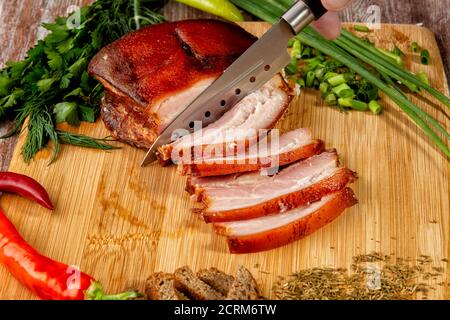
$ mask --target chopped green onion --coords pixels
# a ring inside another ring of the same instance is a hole
[[[354,96],[354,91],[345,83],[333,88],[333,91],[338,97],[343,98],[353,98]]]
[[[368,105],[365,103],[361,101],[355,100],[351,98],[341,98],[339,99],[338,100],[338,104],[343,107],[347,107],[351,108],[355,110],[361,111],[365,111],[368,109]]]
[[[427,84],[429,84],[429,80],[427,74],[424,72],[422,71],[417,74],[417,78],[421,81]]]
[[[328,79],[339,75],[338,73],[332,72],[327,72],[323,78],[323,81],[327,81]]]
[[[428,65],[430,61],[430,58],[429,51],[425,49],[421,51],[420,55],[421,59],[421,63],[425,65]]]
[[[364,102],[356,100],[352,100],[351,107],[353,109],[360,111],[367,111],[368,109],[368,104]]]
[[[313,87],[313,85],[315,77],[315,73],[313,71],[309,71],[306,76],[306,87]]]
[[[325,96],[324,100],[326,104],[331,105],[335,105],[337,104],[337,100],[336,96],[332,93],[329,93],[329,94]]]
[[[308,27],[298,35],[299,38],[304,44],[316,47],[322,52],[341,62],[346,65],[354,71],[364,77],[368,81],[384,92],[431,138],[447,157],[450,157],[450,150],[446,144],[442,140],[428,125],[413,109],[417,106],[403,96],[402,93],[391,87],[381,80],[371,72],[367,70],[366,66],[361,63],[347,52],[340,48],[334,43],[326,40],[316,31]],[[367,53],[367,49],[363,52]]]
[[[356,25],[354,27],[353,25],[353,29],[356,31],[363,32],[370,32],[370,29],[366,26],[360,25]]]
[[[325,82],[321,82],[323,83],[320,83],[319,89],[322,95],[324,96],[328,91],[330,87],[331,86],[327,83]]]
[[[343,107],[351,107],[353,99],[354,98],[339,98],[338,100],[338,104]]]
[[[327,79],[328,82],[334,87],[338,86],[344,83],[346,83],[346,79],[344,75],[340,74],[340,75],[335,76]]]
[[[413,52],[419,52],[420,48],[421,49],[417,42],[413,42],[411,45],[411,48]]]
[[[380,114],[382,110],[382,108],[380,104],[375,100],[373,100],[369,102],[368,106],[372,113],[376,115]]]
[[[306,47],[302,52],[301,57],[304,58],[310,58],[312,54],[312,50],[311,47]]]
[[[391,59],[397,64],[401,66],[402,64],[403,66],[403,61],[400,55],[398,55],[380,48],[377,48],[380,52],[386,56]]]
[[[315,70],[315,77],[320,80],[322,80],[323,77],[326,72],[326,68],[322,67]]]
[[[295,40],[292,46],[291,56],[293,60],[292,62],[294,63],[298,60],[297,59],[301,57],[302,50],[302,46],[300,41],[299,40]]]
[[[404,57],[405,55],[403,51],[399,48],[396,45],[395,47],[391,52],[396,55],[400,57]]]

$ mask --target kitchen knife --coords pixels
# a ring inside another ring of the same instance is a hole
[[[225,70],[223,74],[204,91],[173,120],[163,131],[150,148],[141,166],[145,166],[157,160],[156,154],[158,147],[172,142],[186,134],[192,133],[199,122],[204,127],[220,118],[224,113],[230,109],[244,97],[260,88],[291,61],[287,48],[288,41],[313,21],[326,13],[326,9],[322,5],[320,0],[300,0],[293,5],[281,18],[279,22],[270,29],[232,64]]]

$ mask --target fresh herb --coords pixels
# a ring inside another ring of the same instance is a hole
[[[366,26],[360,25],[356,25],[354,27],[353,25],[353,29],[356,31],[363,32],[370,32],[370,29]]]
[[[117,141],[108,137],[100,139],[93,138],[64,131],[57,130],[57,134],[60,142],[64,144],[68,144],[81,147],[88,148],[104,150],[110,150],[119,149],[121,148],[111,145],[110,142]]]
[[[420,89],[424,89],[446,106],[450,108],[450,99],[404,68],[401,63],[402,54],[399,49],[388,52],[379,50],[367,39],[362,39],[345,30],[337,40],[331,41],[326,39],[311,27],[308,27],[296,37],[301,43],[302,48],[309,48],[310,52],[315,52],[315,56],[300,57],[304,60],[297,59],[297,65],[293,62],[286,69],[286,74],[301,86],[307,85],[305,79],[309,71],[315,71],[315,78],[312,83],[315,88],[320,88],[320,81],[325,81],[316,76],[324,73],[321,69],[326,67],[325,62],[333,66],[335,75],[344,73],[348,75],[347,85],[353,90],[358,101],[368,103],[371,111],[376,114],[380,113],[381,109],[371,101],[378,99],[378,90],[382,91],[396,103],[436,144],[446,156],[450,158],[450,151],[447,145],[432,128],[439,132],[448,140],[450,135],[442,125],[410,100],[397,84],[403,84],[413,92],[418,93]],[[279,1],[277,5],[271,0],[232,0],[237,6],[270,23],[278,22],[280,16],[293,4],[292,0]],[[347,88],[341,93],[345,95],[337,98],[334,88],[325,93],[321,92],[326,102],[331,105],[336,105],[339,98],[351,98],[345,96],[350,93]],[[420,49],[417,43],[413,43],[412,48],[416,53]],[[350,101],[341,100],[345,105]],[[425,52],[425,59],[429,60]],[[322,91],[326,88],[322,85]],[[310,80],[308,84],[311,84],[311,73]],[[294,45],[295,40],[290,43]]]
[[[46,23],[42,26],[49,31],[48,35],[33,48],[29,50],[25,59],[18,62],[8,62],[5,69],[0,71],[0,121],[6,117],[16,118],[16,125],[14,129],[1,138],[5,138],[19,132],[26,119],[29,117],[27,138],[22,150],[24,161],[30,161],[49,141],[53,142],[54,159],[58,154],[60,142],[101,149],[105,147],[95,138],[86,137],[74,139],[58,132],[56,128],[56,123],[65,122],[76,127],[81,121],[94,122],[99,112],[99,103],[103,92],[102,86],[88,75],[86,69],[90,60],[101,48],[138,27],[163,21],[163,17],[157,13],[162,7],[163,1],[145,1],[145,7],[138,7],[139,1],[121,0],[97,0],[91,6],[86,7],[66,18],[58,17],[54,23]],[[80,25],[72,25],[76,19],[79,13]]]
[[[353,257],[350,271],[343,268],[316,268],[301,270],[286,278],[281,277],[272,290],[277,298],[283,300],[398,300],[427,299],[430,290],[436,289],[436,285],[444,286],[445,268],[433,265],[431,258],[427,256],[421,256],[416,260],[409,258],[405,259],[374,252],[372,253]]]

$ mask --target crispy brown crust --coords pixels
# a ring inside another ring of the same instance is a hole
[[[102,49],[92,60],[88,68],[89,74],[101,82],[105,87],[108,95],[102,105],[102,119],[115,138],[141,148],[149,148],[162,130],[158,116],[153,108],[166,98],[188,89],[195,84],[206,79],[215,79],[257,39],[235,24],[209,19],[200,19],[166,23],[150,26],[128,34]]]
[[[235,254],[244,253],[251,253],[269,250],[283,246],[307,236],[334,220],[346,209],[354,205],[358,202],[353,192],[350,188],[345,188],[339,192],[337,196],[318,210],[307,216],[287,225],[268,231],[257,234],[239,237],[229,236],[227,241],[230,252]],[[217,232],[222,233],[227,232],[216,226]]]
[[[257,218],[262,216],[279,213],[281,212],[280,203],[282,204],[283,211],[300,207],[318,201],[327,195],[338,191],[342,189],[348,184],[354,182],[357,178],[357,174],[346,168],[340,168],[337,172],[330,177],[304,189],[278,197],[251,207],[232,210],[219,212],[214,212],[208,211],[208,201],[207,197],[201,195],[201,191],[195,190],[199,195],[199,201],[203,201],[204,209],[193,209],[203,216],[204,220],[209,223],[213,222],[224,222],[241,220]]]
[[[269,168],[271,163],[268,158],[261,158],[256,161],[252,160],[258,163],[250,163],[249,159],[244,160],[247,163],[240,163],[236,159],[233,164],[229,161],[223,161],[226,163],[196,163],[190,164],[180,163],[178,166],[178,173],[182,175],[189,175],[197,177],[202,177],[226,175],[236,173],[241,173],[245,172],[258,171]],[[315,140],[314,142],[305,146],[302,146],[294,150],[278,155],[278,165],[283,166],[312,156],[321,153],[324,149],[324,143],[320,140]]]

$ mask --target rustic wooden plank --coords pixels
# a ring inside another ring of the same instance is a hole
[[[342,113],[321,103],[317,92],[306,90],[292,104],[288,114],[280,126],[284,130],[310,126],[315,136],[325,140],[327,147],[337,147],[345,165],[359,173],[360,179],[352,187],[361,202],[335,221],[307,238],[279,249],[248,255],[229,255],[224,239],[214,234],[211,229],[189,210],[193,206],[184,191],[185,178],[177,175],[174,167],[162,168],[155,166],[140,168],[139,163],[145,152],[126,146],[120,150],[109,153],[64,146],[57,162],[48,167],[51,150],[40,152],[37,160],[29,165],[24,164],[16,148],[10,170],[27,174],[41,181],[48,189],[57,209],[52,214],[21,197],[5,195],[0,200],[0,205],[27,240],[43,253],[55,259],[79,266],[102,282],[107,290],[113,292],[132,287],[142,289],[146,276],[155,271],[173,271],[184,264],[196,269],[214,266],[232,274],[240,263],[251,269],[263,287],[265,296],[270,296],[270,288],[278,275],[286,275],[299,269],[324,265],[329,266],[349,267],[353,255],[377,251],[415,259],[421,254],[430,255],[437,266],[446,266],[440,260],[449,256],[449,188],[448,161],[415,125],[390,101],[383,99],[385,111],[380,117],[358,112]],[[448,92],[438,50],[431,34],[426,29],[410,26],[387,26],[371,35],[376,42],[384,45],[399,32],[410,38],[414,37],[427,45],[436,64],[425,67],[432,83]],[[0,266],[0,298],[35,298],[25,289]],[[107,135],[107,131],[101,121],[94,124],[83,124],[77,132],[97,136]],[[450,122],[440,111],[418,99],[413,100],[448,127]],[[439,287],[429,294],[431,298],[450,298],[450,292]],[[247,28],[259,35],[266,31],[267,25],[250,23]],[[422,67],[408,57],[407,62],[415,72]],[[407,39],[396,43],[403,48],[407,45]],[[24,136],[20,136],[18,147],[24,143]]]

